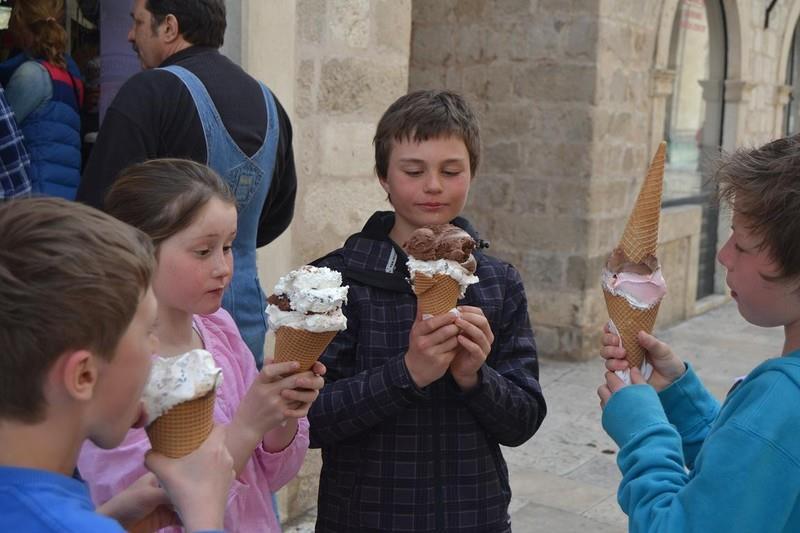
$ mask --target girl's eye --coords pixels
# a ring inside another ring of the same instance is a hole
[[[226,255],[227,254],[231,253],[232,249],[232,246],[230,245],[226,245],[224,246],[223,247],[223,251]]]
[[[196,250],[195,252],[196,254],[197,255],[201,257],[207,256],[210,252],[210,250],[208,249],[204,249],[200,250]]]
[[[741,253],[745,253],[746,251],[738,245],[739,244],[734,243],[734,247],[737,252]]]

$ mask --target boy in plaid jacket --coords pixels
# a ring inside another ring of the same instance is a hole
[[[418,91],[399,98],[382,116],[375,135],[376,173],[395,211],[374,213],[361,232],[351,236],[343,246],[315,263],[340,271],[350,288],[345,311],[349,327],[337,336],[321,358],[328,369],[325,386],[309,413],[312,447],[322,447],[323,462],[318,499],[317,532],[410,531],[510,532],[508,472],[499,445],[518,446],[530,438],[540,426],[547,410],[538,380],[537,354],[527,310],[527,300],[519,274],[512,266],[476,250],[478,283],[469,287],[458,311],[423,320],[418,312],[415,296],[407,280],[406,255],[400,246],[416,228],[431,224],[455,223],[477,238],[477,233],[460,215],[481,154],[477,119],[461,96],[445,91]]]

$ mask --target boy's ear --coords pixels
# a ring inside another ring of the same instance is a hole
[[[381,185],[387,194],[390,194],[390,189],[388,183],[388,182],[385,178],[378,176],[378,179]]]
[[[97,357],[91,351],[83,349],[67,352],[62,356],[62,362],[53,369],[59,374],[53,377],[59,382],[67,395],[79,401],[88,401],[93,397],[99,373]]]

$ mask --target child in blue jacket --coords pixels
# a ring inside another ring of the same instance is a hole
[[[647,383],[636,369],[631,369],[633,385],[625,386],[613,372],[628,368],[618,337],[605,330],[602,355],[606,360],[606,383],[597,390],[604,408],[603,427],[620,447],[618,461],[623,477],[617,496],[632,532],[735,531],[783,532],[800,531],[800,369],[800,171],[800,136],[776,140],[752,151],[738,151],[724,160],[716,175],[722,197],[733,207],[732,235],[719,252],[718,259],[727,270],[727,284],[743,318],[759,327],[784,327],[785,341],[781,357],[767,359],[734,387],[721,406],[703,386],[691,366],[680,360],[667,345],[641,331],[638,338],[655,370]]]

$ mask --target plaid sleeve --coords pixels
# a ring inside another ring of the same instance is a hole
[[[406,408],[418,399],[427,397],[427,393],[416,386],[408,373],[402,353],[387,360],[384,364],[356,373],[356,336],[359,329],[359,320],[354,311],[355,306],[346,304],[343,308],[348,320],[348,328],[337,335],[321,358],[327,368],[326,383],[319,396],[312,405],[308,415],[310,426],[310,448],[317,448],[330,445],[358,434],[369,429]]]
[[[29,175],[30,156],[24,144],[22,135],[16,123],[15,117],[6,100],[4,91],[0,86],[0,200],[29,195],[31,191],[31,183]]]
[[[518,446],[525,442],[537,431],[546,414],[546,405],[538,379],[538,357],[527,309],[527,298],[518,272],[509,265],[506,274],[506,289],[501,318],[501,326],[487,361],[481,369],[479,386],[463,395],[466,404],[488,434],[501,444],[507,446]]]

